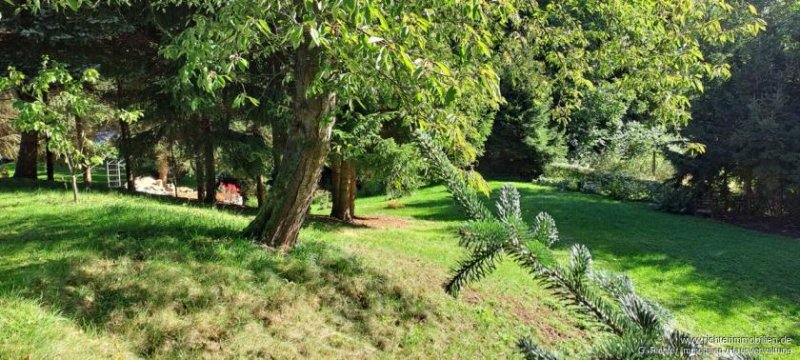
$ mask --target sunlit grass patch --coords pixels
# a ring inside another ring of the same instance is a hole
[[[458,299],[446,295],[441,287],[462,254],[455,232],[462,218],[441,187],[426,188],[400,201],[403,207],[388,208],[384,197],[359,199],[356,212],[367,219],[355,226],[310,221],[301,233],[300,246],[286,257],[271,253],[239,235],[251,218],[231,212],[164,203],[153,199],[110,193],[89,192],[75,206],[64,189],[33,189],[0,180],[0,321],[13,325],[0,327],[0,358],[51,358],[57,353],[64,359],[132,357],[162,358],[468,358],[515,355],[513,344],[523,334],[573,357],[580,357],[584,342],[594,340],[592,326],[567,309],[512,263],[503,263],[490,278],[470,286]],[[797,320],[800,284],[789,275],[800,271],[797,240],[766,235],[702,219],[662,214],[640,204],[624,204],[592,196],[560,192],[521,183],[526,218],[544,209],[556,218],[563,241],[556,253],[562,255],[571,242],[583,242],[593,250],[599,268],[623,270],[633,277],[640,292],[663,303],[675,313],[678,324],[701,335],[772,334],[800,337]]]

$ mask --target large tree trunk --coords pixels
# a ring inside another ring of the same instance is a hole
[[[135,179],[133,169],[133,159],[130,147],[130,131],[129,124],[124,121],[120,120],[121,141],[120,151],[123,157],[125,165],[125,177],[128,191],[135,192]]]
[[[285,150],[288,126],[283,119],[275,119],[272,124],[271,128],[272,134],[272,148],[273,166],[270,178],[273,182],[276,178],[278,169],[280,165],[283,154]]]
[[[264,182],[264,178],[261,174],[256,177],[256,191],[257,203],[259,208],[264,205],[265,200],[266,196],[266,187]]]
[[[214,145],[212,137],[212,132],[210,120],[206,120],[204,128],[205,133],[203,137],[204,145],[204,155],[205,169],[204,173],[205,177],[205,195],[204,202],[208,204],[216,204],[216,174],[214,152]]]
[[[332,180],[332,197],[333,203],[332,205],[331,216],[342,221],[351,222],[355,216],[354,210],[355,206],[356,186],[356,168],[353,160],[337,160],[333,162],[332,171],[333,175]]]
[[[35,180],[37,179],[37,166],[38,144],[38,132],[34,131],[29,132],[23,132],[21,135],[20,149],[16,161],[14,178],[30,179]]]
[[[305,43],[297,50],[295,68],[294,116],[286,131],[285,143],[271,190],[267,196],[266,204],[261,207],[257,216],[245,231],[259,242],[271,247],[285,252],[293,247],[305,217],[321,174],[321,169],[327,155],[334,121],[329,114],[335,103],[335,96],[330,93],[320,94],[310,98],[305,96],[319,68],[321,59],[319,48],[310,49],[310,39],[306,39]]]
[[[203,161],[203,156],[198,153],[195,157],[195,175],[196,181],[197,199],[200,201],[204,201],[206,191],[204,162]]]
[[[55,156],[53,152],[49,149],[49,138],[46,138],[45,144],[46,148],[46,171],[47,181],[54,181],[54,160]]]

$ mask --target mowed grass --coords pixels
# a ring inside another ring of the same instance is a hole
[[[591,325],[563,306],[510,261],[502,264],[492,276],[471,286],[456,299],[445,294],[441,286],[462,254],[454,232],[462,218],[441,187],[424,188],[413,196],[393,202],[377,197],[358,200],[357,213],[371,218],[358,227],[311,221],[302,231],[300,247],[288,255],[279,257],[238,236],[251,217],[212,209],[167,204],[153,199],[110,193],[83,193],[81,204],[73,205],[64,189],[36,189],[6,179],[0,181],[0,359],[83,358],[504,358],[515,357],[514,342],[526,334],[572,358],[580,358],[586,343],[597,340]],[[643,204],[620,203],[593,196],[560,192],[528,184],[517,184],[523,195],[525,216],[531,218],[544,209],[555,217],[563,240],[556,251],[563,256],[571,243],[582,242],[592,249],[598,267],[628,272],[641,292],[675,312],[677,324],[697,335],[738,336],[790,336],[800,342],[800,240],[767,235],[707,220],[660,213]]]

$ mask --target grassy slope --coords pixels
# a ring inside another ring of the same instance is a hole
[[[513,342],[521,334],[530,334],[549,346],[574,354],[585,335],[584,325],[512,264],[505,263],[493,276],[471,287],[458,300],[447,297],[439,287],[460,255],[453,233],[460,217],[440,187],[421,190],[417,195],[403,200],[404,209],[388,209],[383,198],[360,199],[357,210],[362,214],[408,217],[407,221],[375,222],[375,228],[345,227],[313,222],[302,231],[302,246],[289,256],[279,257],[263,251],[236,235],[249,217],[211,210],[163,204],[154,200],[117,195],[87,194],[80,205],[72,205],[63,190],[28,190],[0,180],[0,294],[0,358],[47,358],[59,353],[65,359],[93,357],[256,357],[268,354],[281,358],[320,357],[356,357],[469,358],[498,353],[511,354]],[[559,192],[520,183],[527,217],[546,209],[558,220],[564,249],[575,240],[591,246],[600,267],[627,270],[641,291],[675,311],[679,323],[697,334],[791,336],[800,340],[800,279],[799,240],[757,233],[701,219],[661,214],[639,204],[621,204],[591,196]]]
[[[556,219],[562,238],[558,252],[564,257],[571,243],[580,242],[592,249],[596,267],[626,272],[631,276],[642,294],[659,302],[672,310],[680,327],[700,336],[788,336],[794,339],[794,355],[800,357],[800,277],[800,240],[761,233],[706,219],[662,213],[645,204],[618,202],[600,197],[576,193],[564,193],[530,184],[516,183],[522,194],[522,208],[526,218],[531,219],[540,211],[547,211]],[[412,198],[401,201],[406,205],[403,209],[387,209],[384,200],[377,198],[361,200],[360,209],[365,213],[412,217],[423,220],[452,221],[457,225],[460,215],[441,187],[423,189]],[[415,245],[399,247],[389,242],[380,246],[400,250],[410,254],[427,253],[428,249]],[[525,278],[503,275],[503,287],[528,283]],[[453,265],[453,256],[445,252],[439,254],[446,264]],[[492,182],[493,189],[503,184]]]

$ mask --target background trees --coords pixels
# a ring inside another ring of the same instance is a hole
[[[400,103],[409,117],[426,121],[444,118],[435,114],[453,103],[461,93],[472,88],[483,88],[494,101],[499,100],[494,71],[476,60],[489,57],[492,21],[511,7],[485,2],[460,3],[456,1],[387,3],[319,1],[265,3],[258,7],[246,1],[236,1],[219,8],[204,2],[193,2],[208,13],[194,17],[195,26],[184,32],[166,52],[170,57],[184,60],[185,80],[212,92],[240,79],[240,75],[250,62],[258,62],[277,54],[291,65],[287,73],[291,82],[292,117],[280,136],[285,138],[270,192],[258,216],[246,231],[268,245],[285,250],[293,246],[327,155],[336,106],[359,100],[360,87],[368,84],[404,94]]]
[[[706,145],[707,152],[697,157],[675,159],[678,166],[678,178],[689,180],[698,198],[713,199],[715,210],[724,213],[730,212],[749,215],[782,217],[800,214],[800,144],[796,141],[800,136],[800,105],[795,100],[800,94],[800,10],[795,2],[787,1],[763,2],[764,13],[769,26],[766,32],[755,38],[728,48],[731,52],[732,76],[728,81],[716,82],[692,107],[693,120],[683,132],[685,136]]]
[[[405,142],[384,132],[383,124],[367,120],[371,114],[392,111],[401,132],[424,127],[460,166],[473,166],[491,129],[494,107],[500,102],[501,90],[493,66],[500,69],[507,104],[497,113],[494,138],[489,140],[489,153],[479,166],[488,169],[522,168],[519,173],[529,177],[541,173],[544,163],[563,157],[595,159],[591,155],[614,151],[625,156],[651,154],[655,165],[662,136],[686,124],[690,96],[703,89],[703,81],[728,74],[724,57],[702,44],[725,44],[764,27],[754,14],[720,0],[662,2],[642,1],[619,3],[572,1],[533,3],[456,1],[388,3],[321,1],[256,2],[241,0],[223,3],[197,0],[123,4],[126,11],[115,13],[117,2],[88,7],[82,2],[63,1],[22,3],[21,8],[41,10],[14,20],[18,40],[30,33],[47,40],[53,38],[42,25],[55,21],[72,30],[95,26],[92,42],[105,45],[99,56],[75,43],[84,65],[94,60],[115,71],[118,91],[153,115],[136,130],[120,123],[122,149],[130,149],[137,141],[160,140],[158,149],[181,154],[172,163],[192,161],[195,166],[173,166],[176,174],[193,168],[206,202],[214,202],[219,156],[238,160],[246,169],[233,166],[227,169],[255,179],[257,189],[267,168],[272,168],[271,189],[247,233],[272,247],[291,249],[326,160],[336,169],[335,213],[345,219],[353,215],[355,153],[367,149],[363,143],[345,141],[357,134],[378,134],[369,147],[398,155],[410,153],[391,146]],[[148,45],[117,67],[111,59],[120,58],[113,41]],[[339,145],[329,159],[328,153],[338,114],[353,124],[340,127]],[[263,145],[259,156],[249,160],[242,152]],[[64,9],[78,10],[77,18],[71,18]],[[273,157],[270,166],[263,155],[271,150]]]
[[[702,90],[704,81],[728,75],[729,69],[724,57],[703,45],[729,43],[738,38],[749,36],[763,27],[764,23],[742,7],[735,7],[723,1],[712,0],[695,2],[663,2],[636,1],[620,3],[599,1],[560,1],[521,5],[519,21],[508,24],[498,59],[502,67],[502,86],[507,103],[497,115],[494,136],[488,140],[488,152],[481,164],[482,169],[492,172],[491,164],[500,169],[520,168],[500,175],[536,176],[540,174],[544,165],[551,160],[569,153],[570,158],[577,158],[588,152],[602,153],[612,142],[626,139],[618,133],[626,131],[627,123],[635,122],[664,129],[660,132],[676,131],[690,119],[690,98]],[[499,161],[507,161],[509,166],[497,165]]]
[[[87,136],[86,129],[92,123],[103,122],[114,116],[128,123],[136,121],[141,114],[137,112],[119,111],[103,107],[88,90],[99,83],[99,73],[93,69],[84,70],[78,78],[74,78],[65,66],[45,58],[41,64],[41,69],[31,79],[10,67],[8,76],[0,80],[0,91],[5,91],[12,87],[25,96],[13,104],[19,114],[14,124],[23,132],[38,134],[42,133],[47,139],[47,150],[64,159],[70,171],[74,201],[78,202],[77,173],[84,172],[84,183],[90,182],[89,168],[102,162],[101,149]],[[36,170],[34,166],[32,176],[36,178]],[[39,155],[34,153],[28,154],[34,158]]]
[[[517,192],[503,190],[497,216],[485,208],[473,188],[485,185],[472,169],[493,129],[481,168],[502,175],[536,176],[551,161],[565,157],[597,165],[627,161],[655,175],[659,154],[691,117],[690,104],[710,80],[728,76],[727,53],[735,52],[735,70],[755,65],[780,69],[780,76],[753,71],[737,81],[721,84],[691,110],[704,121],[684,132],[716,151],[684,163],[685,180],[719,193],[726,210],[734,207],[731,194],[741,190],[743,199],[761,198],[756,213],[788,215],[797,196],[795,106],[787,99],[796,95],[796,25],[791,16],[774,18],[789,23],[770,37],[772,48],[730,46],[731,40],[764,27],[746,7],[736,8],[720,0],[684,1],[560,1],[556,2],[436,1],[166,1],[125,3],[125,7],[68,0],[44,2],[48,8],[3,22],[1,34],[16,50],[1,56],[30,68],[30,56],[53,51],[55,57],[74,60],[72,68],[46,65],[28,85],[13,70],[6,82],[18,89],[19,176],[36,177],[36,163],[44,137],[47,149],[67,160],[77,196],[76,171],[83,167],[86,179],[100,149],[91,147],[92,134],[111,127],[119,133],[118,146],[128,165],[126,176],[129,188],[135,188],[133,165],[139,173],[152,172],[177,184],[183,175],[194,175],[199,199],[215,204],[218,180],[223,172],[253,185],[261,209],[245,233],[272,248],[285,252],[293,247],[325,164],[332,168],[333,216],[349,222],[355,215],[357,183],[378,180],[384,189],[401,193],[420,185],[433,170],[451,170],[459,179],[446,179],[472,219],[460,233],[473,254],[449,289],[493,267],[491,261],[501,250],[509,253],[564,296],[601,319],[600,323],[629,343],[614,342],[603,356],[627,358],[632,343],[669,344],[671,331],[628,286],[594,294],[593,289],[609,284],[590,282],[589,253],[575,246],[570,266],[539,262],[550,255],[546,248],[555,238],[551,222],[543,214],[529,231],[520,217]],[[420,158],[434,147],[455,162],[458,170],[443,161],[426,162]],[[417,128],[432,136],[422,151],[411,143]],[[147,116],[134,125],[131,114],[113,108],[141,107]],[[110,81],[98,83],[95,68],[108,71]],[[520,345],[534,355],[543,353],[526,341]],[[719,115],[737,119],[730,127]],[[176,222],[157,229],[186,226]]]
[[[20,136],[19,132],[12,126],[12,121],[16,116],[13,106],[14,96],[10,91],[0,95],[0,161],[3,160],[12,159],[16,158],[19,148]]]
[[[69,2],[54,1],[43,3],[29,2],[4,3],[0,5],[3,50],[0,54],[0,68],[12,66],[26,74],[33,74],[39,71],[41,56],[48,56],[52,59],[70,66],[70,71],[77,73],[87,68],[95,68],[102,72],[107,81],[102,92],[96,92],[97,100],[106,106],[121,108],[129,108],[134,105],[143,107],[159,94],[151,85],[165,67],[158,54],[157,44],[165,32],[174,30],[174,21],[182,14],[176,7],[164,12],[151,12],[148,4],[132,3],[122,11],[113,2],[89,5],[85,3]],[[123,134],[118,142],[128,145],[120,147],[122,156],[129,160],[133,160],[128,151],[131,147],[129,141],[132,132],[129,125],[116,118],[117,124],[105,123],[104,129]],[[22,154],[36,154],[47,147],[43,144],[47,139],[41,138],[34,133],[28,133],[27,140],[20,148]],[[30,156],[16,163],[26,169],[21,175],[36,178],[36,156]],[[133,162],[127,160],[126,169],[129,187],[133,188]],[[92,134],[96,129],[85,127],[86,134]],[[48,160],[48,173],[52,173],[52,166]]]

